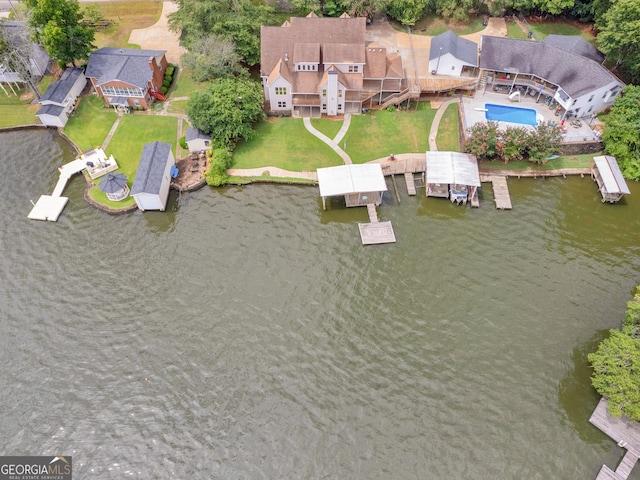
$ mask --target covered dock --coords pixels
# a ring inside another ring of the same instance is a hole
[[[594,158],[595,164],[592,169],[591,173],[592,177],[597,184],[602,197],[602,202],[616,203],[621,199],[624,194],[630,194],[630,191],[625,181],[615,158],[611,156],[598,156]]]
[[[351,164],[317,169],[318,182],[324,210],[326,207],[326,197],[345,196],[346,207],[359,206],[365,206],[369,204],[379,205],[382,200],[382,193],[388,190],[380,164]]]
[[[474,203],[477,199],[478,189],[481,185],[477,161],[473,155],[456,152],[427,151],[426,156],[426,196],[449,198],[453,202],[460,204],[466,204],[468,200]]]

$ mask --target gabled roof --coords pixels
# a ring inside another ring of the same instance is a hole
[[[26,23],[21,21],[0,21],[0,28],[2,31],[2,36],[24,55],[28,56],[30,61],[30,71],[32,75],[40,76],[45,74],[49,64],[50,58],[45,50],[42,46],[32,42],[29,39],[28,29]]]
[[[617,193],[630,194],[630,191],[622,175],[615,157],[609,156],[598,156],[593,158],[603,181],[606,192],[613,194]]]
[[[544,40],[544,42],[555,46],[567,51],[575,53],[591,59],[601,64],[605,59],[605,55],[594,46],[582,37],[580,36],[549,34]]]
[[[194,127],[191,127],[187,129],[186,134],[186,140],[187,142],[198,139],[211,140],[211,136],[205,133],[199,129]]]
[[[291,17],[289,23],[282,26],[261,26],[261,69],[262,75],[267,75],[272,72],[278,61],[288,55],[292,60],[294,55],[294,48],[296,44],[320,44],[324,47],[321,55],[325,55],[324,46],[335,43],[361,46],[361,57],[364,63],[364,51],[366,28],[366,18],[362,17],[354,18],[319,18],[315,16],[308,17]]]
[[[145,145],[142,153],[131,190],[131,196],[142,193],[159,194],[162,183],[164,173],[171,154],[171,144],[163,142],[154,142]]]
[[[64,107],[58,105],[48,104],[41,106],[41,107],[36,113],[37,116],[42,115],[49,115],[57,117],[59,117],[62,112],[64,109]]]
[[[383,174],[381,165],[378,163],[372,163],[368,164],[354,164],[323,168],[317,168],[318,182],[321,196],[326,197],[344,195],[352,193],[357,193],[378,192],[387,191],[387,185]]]
[[[320,43],[295,43],[293,51],[293,62],[296,63],[302,62],[315,63],[320,63]]]
[[[458,37],[453,31],[449,30],[441,34],[432,38],[431,42],[429,59],[433,60],[445,54],[449,53],[459,60],[471,66],[478,66],[478,47],[476,43],[466,39]]]
[[[456,152],[427,151],[426,154],[426,183],[431,184],[452,184],[472,186],[481,186],[477,162],[476,158],[472,155]]]
[[[366,60],[365,49],[365,45],[363,41],[361,44],[339,43],[323,43],[322,47],[323,63],[326,64],[364,64]]]
[[[62,104],[65,100],[78,79],[78,78],[83,77],[84,73],[81,68],[74,67],[66,69],[60,79],[52,83],[47,89],[38,102],[42,103],[46,101],[54,103]]]
[[[91,53],[85,75],[90,78],[97,78],[97,86],[113,81],[121,81],[140,88],[145,89],[152,78],[153,73],[149,65],[150,57],[158,58],[165,54],[165,50],[144,50],[109,48],[102,48]]]
[[[387,57],[385,48],[369,46],[366,49],[366,62],[364,70],[364,76],[368,79],[380,79],[385,77],[387,72]]]
[[[597,62],[590,59],[555,46],[550,43],[499,37],[483,36],[480,63],[480,67],[484,69],[515,73],[532,74],[558,85],[572,97],[576,98],[610,84],[614,82],[622,86],[622,82],[610,72]]]

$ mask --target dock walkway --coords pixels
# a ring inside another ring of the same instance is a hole
[[[55,221],[58,219],[68,201],[68,197],[62,197],[62,193],[69,179],[74,175],[86,168],[86,164],[84,160],[78,159],[59,167],[60,177],[51,195],[41,195],[38,201],[34,204],[32,209],[28,216],[29,219]]]
[[[413,196],[417,195],[416,194],[416,190],[415,181],[413,175],[413,173],[409,172],[405,172],[404,176],[405,178],[406,185],[407,187],[408,195]]]
[[[640,456],[640,424],[626,417],[616,418],[612,417],[608,411],[608,401],[604,398],[601,399],[588,421],[591,423],[619,444],[617,445],[628,450],[614,472],[604,464],[595,480],[622,480],[627,479],[638,460]]]
[[[494,201],[497,209],[512,209],[512,206],[506,177],[501,175],[494,175],[480,174],[481,182],[491,182],[493,187],[494,197]]]

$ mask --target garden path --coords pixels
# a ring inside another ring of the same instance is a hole
[[[123,115],[119,113],[116,120],[112,126],[107,136],[101,146],[102,149],[105,150],[110,141],[118,127]]]
[[[305,128],[313,135],[325,143],[337,153],[343,160],[345,164],[353,164],[348,154],[342,150],[336,142],[317,130],[312,126],[309,118],[305,117],[303,120]],[[345,114],[345,118],[343,126],[336,136],[337,139],[340,135],[346,123],[347,130],[350,123],[351,118],[350,114]],[[342,133],[342,138],[346,132],[346,128],[344,133]]]
[[[430,129],[429,138],[429,147],[430,151],[438,151],[436,140],[439,124],[444,113],[446,109],[450,104],[455,103],[459,103],[459,97],[454,99],[448,100],[442,102],[435,115]]]

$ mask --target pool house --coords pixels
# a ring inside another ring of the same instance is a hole
[[[602,202],[616,203],[621,199],[624,194],[630,194],[629,189],[623,177],[615,157],[609,156],[598,156],[594,158],[595,163],[591,172],[592,177],[597,184],[602,197]]]
[[[492,90],[496,92],[508,94],[510,99],[515,99],[514,92],[519,92],[520,96],[533,98],[537,102],[546,102],[563,120],[566,116],[591,117],[612,105],[615,98],[625,84],[589,55],[568,50],[550,42],[538,42],[509,38],[483,36],[481,40],[480,75],[478,91]]]
[[[449,198],[452,203],[465,204],[470,200],[473,205],[478,203],[478,189],[481,185],[478,168],[477,160],[474,155],[456,152],[427,151],[426,156],[426,196]]]

